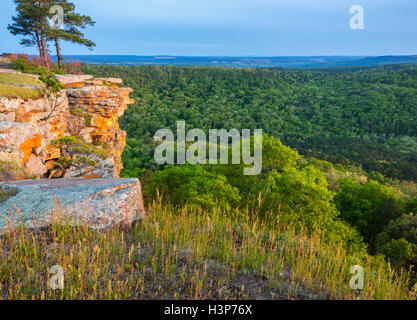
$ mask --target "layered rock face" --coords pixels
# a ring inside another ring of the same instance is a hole
[[[0,97],[0,161],[14,162],[23,167],[31,176],[39,178],[117,178],[122,168],[121,155],[126,143],[126,133],[119,128],[118,119],[124,112],[129,104],[135,102],[128,97],[132,90],[128,88],[119,87],[122,83],[121,79],[103,78],[95,79],[91,76],[60,75],[56,77],[66,88],[56,95],[46,96],[37,100],[24,100],[20,98],[12,98]]]

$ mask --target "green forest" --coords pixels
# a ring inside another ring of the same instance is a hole
[[[179,211],[189,206],[195,206],[205,211],[220,210],[226,214],[234,210],[245,210],[256,218],[274,216],[301,234],[321,234],[326,241],[343,244],[346,249],[384,258],[399,270],[412,267],[417,261],[417,147],[417,65],[407,65],[306,71],[302,70],[139,66],[84,66],[83,71],[88,74],[123,78],[126,85],[134,89],[132,96],[137,102],[125,112],[120,122],[122,128],[127,131],[128,144],[123,155],[124,169],[121,176],[142,178],[147,201],[160,200]],[[264,129],[262,173],[258,176],[243,176],[241,165],[206,165],[158,166],[153,159],[156,143],[152,137],[160,128],[169,128],[175,132],[177,120],[185,120],[188,128],[215,129]]]
[[[132,170],[136,168],[157,169],[152,162],[154,146],[152,137],[158,129],[167,127],[175,130],[177,120],[186,120],[187,128],[262,129],[269,135],[279,138],[284,144],[296,149],[302,154],[337,163],[358,165],[368,172],[375,171],[393,179],[417,181],[417,65],[411,65],[356,69],[313,71],[274,69],[230,69],[225,68],[136,66],[132,67],[94,66],[84,66],[85,73],[122,77],[126,84],[134,89],[133,97],[138,101],[127,110],[121,122],[129,137],[129,146],[124,159],[126,169]]]

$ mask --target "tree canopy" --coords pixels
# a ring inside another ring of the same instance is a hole
[[[55,46],[58,59],[58,67],[62,68],[62,56],[59,41],[68,41],[82,45],[92,49],[95,45],[94,42],[85,38],[81,30],[88,26],[92,26],[96,23],[88,16],[79,14],[75,12],[75,6],[72,2],[65,0],[14,0],[16,7],[16,14],[12,18],[13,23],[8,26],[9,31],[14,35],[23,37],[20,42],[24,46],[36,46],[43,66],[49,67],[49,61],[48,57],[49,47],[49,42],[52,40]],[[57,13],[50,9],[57,5],[62,9],[63,19],[63,25],[58,28],[51,25],[50,21]]]

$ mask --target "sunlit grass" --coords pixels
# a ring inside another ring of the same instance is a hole
[[[0,84],[0,97],[15,98],[21,97],[24,100],[42,98],[43,94],[41,90],[29,87],[25,87],[8,84]]]
[[[12,161],[0,161],[0,181],[14,181],[28,179],[33,177],[24,170],[19,163]]]
[[[408,272],[397,274],[382,260],[365,255],[359,257],[347,252],[341,244],[326,243],[317,235],[309,238],[294,234],[290,226],[284,226],[278,221],[263,222],[251,219],[246,212],[225,213],[217,211],[206,213],[196,209],[188,208],[176,215],[169,207],[154,203],[148,207],[149,214],[127,231],[123,231],[116,227],[106,231],[94,231],[83,225],[73,226],[61,216],[62,210],[55,209],[56,217],[48,229],[29,231],[17,226],[20,214],[15,208],[13,216],[7,219],[8,231],[0,239],[0,296],[4,299],[324,299],[415,299],[415,293],[408,290],[407,283]],[[349,288],[350,267],[357,264],[365,269],[365,289],[356,293]],[[56,265],[62,266],[65,275],[64,290],[52,290],[49,285],[50,278],[49,269]]]
[[[44,84],[39,80],[35,78],[29,76],[16,74],[7,74],[9,73],[1,74],[0,72],[0,97],[4,97],[13,98],[19,97],[25,100],[28,99],[37,99],[43,96],[44,92]],[[37,88],[32,86],[37,86]]]
[[[25,84],[32,85],[43,86],[43,82],[33,77],[26,75],[7,73],[0,73],[0,84]]]

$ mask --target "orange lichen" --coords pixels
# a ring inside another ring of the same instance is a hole
[[[55,159],[60,158],[61,156],[61,152],[60,148],[55,146],[49,145],[45,148],[45,152],[47,153],[47,157],[46,160]]]
[[[90,172],[82,176],[83,179],[98,179],[102,177],[97,174]]]
[[[123,82],[119,79],[95,79],[90,76],[80,76],[61,76],[61,82],[67,90],[61,92],[58,100],[63,102],[58,106],[52,107],[45,97],[36,100],[4,104],[0,104],[0,113],[6,113],[5,119],[23,124],[32,130],[35,128],[40,134],[32,135],[33,131],[25,131],[23,140],[18,133],[14,139],[2,139],[7,143],[12,143],[13,150],[20,149],[21,152],[16,152],[15,158],[27,166],[36,155],[36,163],[45,167],[48,171],[49,176],[55,178],[63,176],[85,176],[87,178],[98,178],[104,174],[108,176],[110,170],[114,172],[114,176],[118,176],[122,167],[121,156],[126,143],[126,133],[119,128],[118,121],[128,105],[134,102],[129,96],[133,89],[117,87]],[[62,172],[58,170],[61,164],[58,159],[67,160],[64,158],[68,153],[67,147],[53,144],[64,137],[74,137],[87,144],[106,153],[106,160],[110,160],[111,166],[99,167],[95,165],[90,168],[84,168],[91,163],[75,160],[74,165],[68,168],[69,172]],[[76,170],[80,169],[78,175]]]
[[[73,83],[65,84],[64,86],[66,89],[75,88],[86,86],[84,85],[87,83],[83,82],[75,82]]]
[[[39,134],[35,134],[35,135],[23,142],[19,147],[19,148],[24,154],[24,156],[22,160],[22,165],[23,165],[29,160],[30,156],[32,153],[34,148],[36,148],[41,147],[42,143],[42,135]]]

